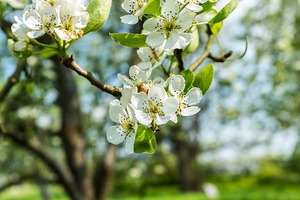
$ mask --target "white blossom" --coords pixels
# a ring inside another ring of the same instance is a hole
[[[124,1],[121,6],[127,13],[130,13],[127,15],[125,15],[121,17],[121,22],[128,24],[136,24],[139,20],[139,19],[143,14],[144,9],[147,4],[148,0],[124,0]]]
[[[199,12],[203,9],[202,6],[198,5],[200,4],[198,3],[202,1],[194,0],[176,0],[182,4],[186,5],[186,8],[195,12]]]
[[[151,63],[152,67],[152,69],[158,67],[162,62],[164,58],[168,55],[166,51],[164,51],[163,46],[159,46],[161,47],[142,47],[137,50],[137,53],[139,57],[142,61],[142,63]]]
[[[181,49],[187,46],[191,42],[192,38],[191,33],[184,32],[189,28],[190,28],[194,20],[196,14],[188,9],[184,9],[180,10],[180,5],[174,0],[168,0],[163,4],[162,9],[161,16],[148,19],[143,25],[144,29],[149,33],[146,39],[146,43],[151,47],[158,47],[162,45],[164,46],[164,49]]]
[[[15,51],[21,51],[25,49],[27,45],[29,38],[27,35],[27,34],[30,30],[23,22],[19,17],[15,16],[15,18],[14,18],[16,22],[15,24],[14,22],[11,28],[13,35],[15,35],[18,39],[18,41],[14,43],[14,47],[13,45]]]
[[[139,87],[140,86],[145,82],[147,81],[151,74],[152,68],[151,70],[151,65],[152,64],[148,63],[148,69],[144,70],[139,67],[140,66],[135,65],[131,66],[129,70],[129,78],[121,74],[119,74],[117,75],[119,79],[124,85],[124,86],[128,86],[130,87],[135,86]]]
[[[148,91],[148,93],[141,92],[133,95],[131,101],[134,108],[136,117],[139,122],[144,125],[153,127],[151,128],[155,131],[158,125],[166,124],[170,120],[172,115],[177,111],[179,103],[177,99],[173,97],[168,97],[168,96],[165,90],[162,86],[158,84],[154,84]]]
[[[58,25],[59,21],[58,10],[58,8],[53,6],[49,2],[41,0],[36,0],[34,3],[27,6],[23,15],[23,20],[25,25],[31,30],[26,34],[31,38],[37,38],[45,34],[46,33],[50,35],[54,33],[54,27]]]
[[[59,8],[59,12],[60,24],[54,28],[55,32],[58,36],[60,39],[68,41],[73,39],[77,39],[83,35],[82,29],[87,26],[89,16],[88,12],[85,11],[86,8],[85,8],[80,0],[75,1],[71,0],[57,0],[55,5]]]
[[[110,118],[115,122],[119,124],[117,125],[111,126],[107,131],[107,140],[111,143],[116,145],[121,143],[125,140],[125,151],[130,154],[134,152],[134,143],[136,135],[137,125],[133,110],[128,106],[124,107],[120,101],[116,99],[112,101],[110,105],[109,112]]]
[[[168,86],[168,90],[171,95],[177,98],[179,102],[179,106],[177,111],[176,113],[177,115],[188,116],[194,115],[200,111],[200,108],[197,106],[202,98],[202,93],[200,89],[195,87],[190,89],[185,95],[184,93],[185,85],[185,81],[183,77],[180,75],[176,75],[169,77],[166,83]],[[177,122],[177,118],[173,115],[172,121]]]

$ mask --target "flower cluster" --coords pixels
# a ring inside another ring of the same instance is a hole
[[[196,16],[199,12],[203,9],[201,5],[207,1],[200,0],[167,0],[165,1],[161,1],[161,8],[160,15],[153,14],[151,15],[147,14],[147,19],[143,25],[144,33],[148,35],[146,41],[147,44],[152,48],[161,47],[166,50],[182,49],[191,43],[192,39],[192,35],[190,31],[191,27],[195,24]],[[122,7],[129,14],[121,17],[121,21],[128,24],[136,24],[144,15],[144,10],[149,0],[124,0]]]
[[[124,85],[121,100],[113,100],[110,105],[109,114],[113,121],[120,125],[110,127],[107,132],[107,137],[108,141],[114,144],[118,144],[126,140],[125,149],[127,153],[134,153],[134,143],[138,125],[142,125],[151,128],[154,132],[158,131],[160,125],[166,124],[170,121],[177,123],[177,116],[190,116],[198,113],[201,109],[197,106],[202,98],[202,93],[200,89],[195,87],[189,88],[186,89],[185,80],[182,75],[174,75],[168,78],[166,81],[161,78],[149,79],[149,70],[144,70],[135,65],[130,68],[130,78],[119,74],[118,77]]]
[[[14,44],[14,48],[16,51],[20,51],[26,48],[27,43],[31,39],[39,38],[45,34],[47,34],[53,37],[58,40],[67,41],[79,38],[83,35],[82,29],[87,25],[89,17],[89,13],[84,10],[86,9],[81,1],[82,0],[33,0],[33,3],[25,7],[22,17],[15,17],[16,22],[12,26],[12,33],[17,37],[18,41]]]
[[[137,50],[137,54],[142,61],[136,65],[131,66],[129,70],[129,77],[119,74],[118,75],[119,80],[123,83],[122,99],[112,101],[109,112],[111,119],[119,124],[108,129],[107,134],[107,138],[110,143],[117,144],[126,141],[125,149],[127,153],[133,153],[134,149],[135,139],[139,133],[138,127],[142,126],[157,132],[160,126],[169,122],[178,123],[178,116],[192,116],[200,111],[198,105],[202,97],[202,92],[199,87],[193,87],[191,83],[186,84],[185,78],[181,75],[171,75],[167,73],[168,77],[166,80],[160,77],[152,78],[153,70],[158,67],[163,65],[164,60],[174,55],[174,49],[185,49],[192,41],[192,27],[200,24],[199,19],[205,22],[205,16],[206,12],[201,12],[203,8],[202,6],[207,0],[162,0],[158,1],[160,10],[154,13],[147,11],[148,0],[123,0],[122,7],[128,14],[121,17],[121,21],[128,24],[135,24],[140,20],[144,20],[142,34],[146,35],[146,43],[149,47],[142,47]]]

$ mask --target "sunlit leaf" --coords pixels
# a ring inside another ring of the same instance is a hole
[[[203,94],[205,94],[208,90],[213,80],[214,75],[214,71],[213,64],[209,64],[203,68],[196,76],[194,82],[194,86],[200,88]]]
[[[221,9],[215,17],[208,22],[210,24],[215,24],[222,21],[229,16],[229,14],[233,12],[237,6],[239,1],[240,0],[231,0],[225,7]]]
[[[110,33],[110,37],[116,42],[119,44],[129,47],[133,48],[146,47],[147,47],[146,40],[147,35],[141,34],[123,33]]]
[[[210,30],[211,28],[211,32],[215,35],[217,35],[219,32],[223,24],[222,20],[221,22],[220,22],[213,24],[209,24]]]
[[[154,133],[151,128],[144,126],[139,126],[137,131],[136,138],[134,144],[134,152],[137,153],[147,153],[152,154],[155,152],[156,144],[156,139]]]
[[[189,89],[192,85],[194,81],[195,77],[194,73],[189,69],[187,69],[185,70],[180,72],[180,76],[181,74],[185,80],[185,87],[184,91],[188,91]]]
[[[87,11],[89,14],[89,21],[87,25],[84,29],[84,34],[86,34],[89,32],[97,31],[103,26],[107,19],[110,13],[111,6],[112,4],[112,0],[91,0],[88,5],[87,10]]]
[[[143,13],[146,14],[154,14],[158,12],[159,10],[160,12],[160,0],[149,0],[145,8]]]

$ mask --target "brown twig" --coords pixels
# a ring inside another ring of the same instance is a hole
[[[214,56],[210,53],[209,52],[208,58],[209,58],[214,61],[217,62],[223,62],[227,61],[230,56],[232,55],[232,51],[230,51],[228,52],[223,55],[219,57]]]
[[[180,71],[183,71],[184,69],[184,63],[182,58],[182,54],[183,50],[181,49],[175,49],[174,51],[174,55],[176,58],[178,63],[178,67]]]
[[[114,96],[120,96],[121,94],[121,89],[119,88],[110,86],[99,81],[95,78],[91,72],[85,70],[79,66],[73,58],[74,57],[65,56],[67,57],[63,58],[62,62],[64,65],[65,66],[71,69],[77,73],[79,75],[85,77],[88,81],[89,79],[90,83],[103,91],[108,93]]]
[[[208,28],[207,32],[208,36],[208,40],[206,46],[205,45],[205,50],[199,58],[193,63],[189,66],[189,68],[191,71],[195,71],[204,60],[209,56],[212,46],[214,36],[211,31],[209,27],[210,26],[207,26]]]
[[[18,82],[19,78],[19,77],[21,73],[24,69],[26,66],[26,60],[24,59],[20,59],[19,62],[15,71],[8,79],[1,91],[0,94],[0,102],[3,102],[5,98],[8,94],[14,85]]]

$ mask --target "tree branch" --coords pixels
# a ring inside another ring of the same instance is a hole
[[[26,65],[26,60],[24,59],[20,59],[18,63],[15,71],[8,79],[5,84],[0,93],[0,103],[4,101],[5,97],[7,96],[9,92],[16,83],[18,82],[21,72],[25,69]]]
[[[72,186],[73,182],[74,182],[70,173],[67,168],[66,168],[57,161],[57,158],[54,157],[49,149],[48,149],[42,144],[40,142],[37,138],[32,138],[30,139],[21,137],[22,133],[13,133],[9,131],[6,130],[8,129],[0,129],[0,137],[1,135],[5,138],[8,138],[13,141],[17,145],[30,151],[37,156],[55,173],[58,178],[58,180],[63,186],[69,194],[73,197],[73,195],[78,193],[78,191],[73,187]],[[5,130],[7,131],[2,131]],[[75,199],[77,198],[72,198]]]
[[[202,54],[194,63],[189,66],[189,68],[191,71],[195,71],[202,62],[208,57],[209,57],[209,56],[212,46],[214,36],[211,31],[209,27],[210,26],[207,26],[208,30],[207,31],[208,39],[207,43],[205,47],[205,51]]]
[[[230,56],[232,55],[232,51],[230,51],[228,52],[223,55],[219,57],[213,56],[210,52],[208,56],[211,60],[212,60],[216,62],[223,62],[227,61]]]
[[[99,81],[93,76],[91,72],[85,70],[79,66],[73,58],[72,56],[70,57],[66,56],[68,57],[63,58],[62,62],[64,65],[65,66],[71,69],[77,73],[79,75],[84,77],[88,80],[89,80],[91,84],[95,86],[101,90],[110,94],[114,96],[121,96],[121,89],[119,88],[110,86]]]

